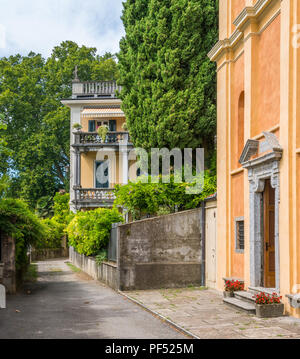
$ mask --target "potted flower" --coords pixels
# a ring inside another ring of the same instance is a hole
[[[105,125],[101,125],[103,126],[99,126],[97,130],[98,135],[99,135],[102,140],[102,142],[105,142],[108,131],[108,127]]]
[[[225,282],[225,286],[224,291],[223,293],[224,297],[233,297],[235,291],[243,291],[244,289],[244,284],[237,280],[228,280]]]
[[[75,123],[73,126],[73,129],[77,131],[77,132],[81,131],[82,127],[83,126],[79,123]]]
[[[256,314],[258,317],[265,318],[269,318],[282,316],[284,311],[284,304],[280,302],[282,298],[280,295],[279,297],[277,293],[272,293],[272,295],[262,292],[256,295],[252,298],[255,298],[256,308]]]

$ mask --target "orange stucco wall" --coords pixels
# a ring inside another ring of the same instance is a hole
[[[256,136],[262,132],[271,128],[279,123],[280,119],[280,17],[279,15],[257,39],[257,55],[254,72],[255,76],[255,92],[253,112],[253,116],[251,126],[251,135]]]
[[[296,199],[296,216],[297,220],[296,233],[297,238],[296,239],[296,246],[295,250],[298,255],[300,255],[300,154],[298,154],[296,158],[296,164],[297,168],[296,179],[297,183],[296,186],[297,190]],[[300,260],[298,260],[297,263],[297,268],[296,266],[297,271],[296,275],[295,282],[300,284]]]
[[[240,157],[244,144],[244,139],[243,137],[244,131],[241,131],[241,126],[243,126],[243,122],[241,117],[243,116],[239,108],[239,103],[240,97],[244,89],[244,54],[232,65],[232,77],[231,81],[232,85],[231,89],[232,93],[231,108],[231,171],[241,166],[238,161]]]
[[[246,0],[231,0],[231,11],[232,23],[244,8],[246,3]]]
[[[235,217],[244,217],[244,173],[242,172],[231,177],[231,189],[232,187],[231,194],[231,276],[239,278],[244,278],[244,254],[238,253],[235,250]]]

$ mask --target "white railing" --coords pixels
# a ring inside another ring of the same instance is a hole
[[[75,201],[80,203],[81,202],[97,202],[114,201],[116,197],[115,196],[114,189],[109,188],[109,189],[84,188],[83,188],[74,188],[75,194]]]
[[[73,82],[72,89],[72,95],[75,96],[99,96],[97,95],[104,96],[115,96],[116,92],[121,92],[122,87],[117,85],[116,81],[106,81],[102,82]]]

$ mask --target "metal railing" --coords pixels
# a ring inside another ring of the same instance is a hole
[[[96,202],[96,203],[108,201],[114,201],[116,197],[115,196],[114,189],[111,188],[107,189],[103,188],[104,189],[88,188],[74,188],[75,194],[75,200],[77,203],[80,202]]]
[[[75,138],[75,145],[94,144],[127,144],[129,140],[129,133],[127,132],[118,132],[114,131],[116,132],[108,132],[104,141],[103,140],[101,136],[100,136],[95,132],[74,132]]]

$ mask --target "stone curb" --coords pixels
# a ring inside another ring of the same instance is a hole
[[[171,326],[172,326],[186,335],[189,336],[194,339],[201,339],[194,334],[183,328],[177,324],[163,316],[157,312],[149,308],[142,303],[125,294],[124,292],[120,291],[117,292],[120,294],[124,297],[143,308],[145,310],[156,316],[161,320],[164,322],[166,322]]]

